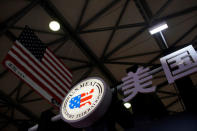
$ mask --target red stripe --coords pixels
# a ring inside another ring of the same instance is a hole
[[[8,54],[2,62],[3,66],[13,73],[17,78],[22,80],[24,82],[33,90],[37,93],[45,100],[51,105],[57,109],[59,109],[59,107],[58,106],[51,103],[51,99],[47,99],[44,95],[37,90],[35,90],[33,86],[25,80],[23,79],[17,74],[9,68],[7,66],[5,62],[8,60],[9,61],[10,61],[8,57]],[[13,60],[12,62],[14,63]],[[51,97],[53,98],[52,95]]]
[[[41,82],[34,76],[22,65],[18,62],[11,56],[8,54],[7,57],[7,59],[13,62],[18,68],[24,72],[26,73],[24,74],[26,74],[36,83],[41,87],[47,92],[54,98],[59,102],[63,102],[62,101],[60,98],[53,94],[53,92],[52,92]]]
[[[53,78],[52,77],[49,73],[47,73],[39,64],[38,65],[36,61],[35,63],[35,60],[27,53],[19,46],[17,44],[16,47],[24,54],[26,54],[24,55],[28,57],[28,59],[30,59],[38,68],[39,66],[39,70],[40,69],[51,79],[56,83],[54,84],[56,84],[62,89],[63,89],[63,90],[66,94],[68,91],[64,89],[65,88],[61,86],[62,85],[58,83],[60,82],[58,82]],[[44,65],[41,63],[44,67],[48,69],[47,65]],[[52,74],[53,74],[53,73],[52,72]]]
[[[60,71],[58,71],[60,70],[56,68],[55,65],[54,66],[51,62],[51,66],[52,64],[54,68],[59,72],[61,76],[62,76],[67,80],[70,85],[71,83],[71,81],[64,75],[67,75],[70,79],[70,77],[67,72],[65,72],[63,68],[59,66],[61,65],[57,64],[57,63],[46,51],[46,53],[50,60],[51,59],[55,64],[56,62],[57,66],[66,74],[64,74]],[[46,55],[45,57],[44,55],[45,59],[47,59]]]
[[[81,99],[80,102],[81,103],[86,101],[92,98],[92,95],[90,95],[86,97]]]
[[[68,77],[72,79],[72,76],[65,71],[66,70],[61,67],[61,65],[58,62],[56,62],[56,60],[54,60],[54,58],[53,58],[46,52],[48,55],[68,75]],[[54,56],[52,52],[50,52],[57,60],[59,60],[60,63],[60,60],[55,55]],[[64,65],[64,64],[63,64]],[[65,67],[66,68],[66,67]],[[69,70],[68,71],[69,71]]]
[[[54,55],[53,56],[66,68],[72,75],[72,71],[65,65],[63,61],[60,60],[62,59],[57,58],[57,56],[53,54],[53,52],[49,49],[47,48],[50,53]],[[69,75],[71,79],[72,79],[72,76]]]
[[[65,81],[63,81],[58,77],[60,76],[57,76],[55,72],[48,67],[44,62],[41,63],[53,74],[67,87],[69,90],[68,86],[69,87],[68,85],[63,82]],[[68,92],[63,86],[62,90],[63,90],[67,93]]]
[[[43,79],[44,79],[45,82],[49,84],[52,88],[56,90],[58,94],[59,93],[62,97],[64,97],[64,93],[63,95],[58,89],[57,91],[57,88],[52,85],[45,77],[41,76],[42,74],[38,71],[35,69],[34,68],[30,63],[29,65],[29,62],[24,59],[24,58],[19,55],[21,54],[19,54],[13,49],[11,49],[12,52],[20,58],[23,62],[27,64],[27,66],[31,68],[35,73]],[[34,63],[33,60],[32,62]],[[57,95],[57,97],[58,97],[58,96]]]
[[[61,75],[59,70],[57,70],[55,66],[53,66],[51,62],[44,56],[44,59],[54,68],[55,68],[56,71],[64,78],[65,78],[68,83],[69,83],[67,78],[66,78]],[[66,83],[64,81],[64,85],[65,83],[69,89],[71,87]],[[59,76],[57,77],[63,81]],[[53,72],[56,74],[54,71]]]

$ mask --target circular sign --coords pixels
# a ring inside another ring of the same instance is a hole
[[[92,124],[102,116],[104,115],[110,104],[112,95],[111,91],[104,81],[100,78],[96,77],[92,77],[82,81],[73,87],[71,91],[68,93],[63,102],[61,108],[61,115],[62,119],[71,125],[75,127],[81,128],[90,126]]]

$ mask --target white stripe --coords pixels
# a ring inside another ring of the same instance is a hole
[[[44,90],[38,85],[30,78],[23,72],[20,70],[20,74],[21,72],[24,76],[25,77],[20,77],[16,72],[16,74],[27,83],[35,90],[38,92],[50,102],[52,101],[50,100],[54,97],[51,96]],[[10,68],[14,73],[16,71],[12,70],[13,69],[8,66],[6,67]],[[12,62],[8,61],[5,62],[7,63],[8,62],[13,64],[14,65]]]
[[[12,51],[9,51],[8,54],[18,61],[20,63],[31,73],[33,74],[31,75],[33,75],[37,78],[39,78],[37,79],[41,82],[48,88],[53,92],[54,92],[55,95],[59,97],[59,98],[63,100],[63,97],[61,96],[49,85],[38,75],[30,68],[19,58],[18,59],[18,55],[17,57]]]
[[[44,59],[42,61],[52,70],[57,74],[55,75],[57,75],[70,87],[71,86],[70,83],[66,82],[68,81],[64,79],[52,66]],[[68,90],[67,88],[66,90]]]
[[[62,73],[62,76],[64,76],[71,82],[72,82],[71,78],[64,72],[63,72],[61,68],[60,70],[60,67],[52,60],[51,59],[46,52],[44,55],[57,69]]]
[[[66,93],[60,88],[58,86],[55,82],[54,84],[54,81],[49,78],[41,69],[40,71],[40,67],[39,69],[30,59],[29,61],[29,57],[28,59],[16,46],[11,47],[18,53],[19,53],[21,57],[25,59],[28,63],[32,65],[34,68],[35,69],[43,75],[48,81],[52,83],[52,85],[56,87],[62,94],[66,95]]]
[[[38,66],[41,66],[43,70],[44,70],[48,73],[49,73],[51,77],[53,77],[56,81],[60,83],[62,87],[68,91],[69,91],[69,90],[66,85],[61,82],[52,72],[48,70],[48,67],[46,67],[37,60],[27,49],[26,51],[26,47],[25,49],[17,40],[16,43],[16,44],[22,48],[36,63],[40,65]]]
[[[46,52],[52,57],[53,57],[53,59],[66,71],[72,78],[72,75],[68,69],[60,62],[59,61],[47,48]]]

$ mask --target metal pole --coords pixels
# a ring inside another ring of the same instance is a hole
[[[162,31],[159,32],[165,45],[166,47],[167,49],[168,47],[168,46],[164,36],[163,35]]]

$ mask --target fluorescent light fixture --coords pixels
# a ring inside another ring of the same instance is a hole
[[[163,23],[160,23],[150,28],[149,29],[150,34],[152,35],[161,31],[168,28],[168,26],[166,22],[161,22]]]
[[[124,104],[125,108],[129,109],[131,106],[131,104],[127,102],[125,103]]]
[[[60,24],[56,21],[51,21],[49,24],[49,28],[53,31],[58,31],[60,28]]]

